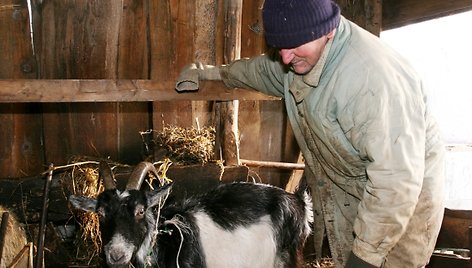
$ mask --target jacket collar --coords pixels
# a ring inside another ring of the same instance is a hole
[[[317,63],[310,72],[304,75],[303,76],[303,81],[308,85],[313,87],[317,87],[319,84],[320,78],[325,65],[334,39],[330,39],[327,43]]]
[[[346,19],[341,15],[341,20],[338,27],[337,27],[335,36],[327,42],[326,46],[322,53],[319,60],[312,70],[308,73],[304,75],[297,75],[292,72],[292,74],[294,79],[290,86],[290,91],[295,98],[296,102],[299,103],[307,96],[312,89],[319,86],[321,77],[323,73],[328,67],[327,67],[333,59],[333,57],[337,57],[337,56],[342,48],[342,45],[350,35],[350,31],[346,24]]]
[[[306,74],[302,75],[298,75],[292,72],[294,78],[290,85],[289,89],[295,99],[296,103],[302,102],[304,98],[308,95],[314,86],[316,88],[319,84],[322,73],[327,61],[331,48],[334,38],[328,41],[316,65],[312,69],[311,71]]]

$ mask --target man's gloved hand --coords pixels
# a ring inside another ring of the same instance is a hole
[[[352,252],[351,252],[347,262],[345,268],[376,268],[376,266],[366,262],[358,257]]]
[[[220,70],[218,66],[206,65],[201,64],[203,63],[197,62],[199,63],[194,63],[186,65],[182,70],[177,79],[175,88],[178,92],[187,91],[194,91],[198,90],[199,86],[199,80],[221,80]]]

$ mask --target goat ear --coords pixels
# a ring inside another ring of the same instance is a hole
[[[171,190],[172,187],[171,184],[169,184],[160,188],[150,192],[146,192],[147,200],[147,206],[149,207],[153,207],[159,204],[159,202],[163,203],[169,194]]]
[[[69,198],[69,202],[71,203],[74,208],[84,210],[82,211],[91,212],[95,212],[96,210],[96,208],[97,200],[90,198],[82,196],[71,195]]]

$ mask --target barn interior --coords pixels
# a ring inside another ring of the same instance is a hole
[[[303,177],[304,162],[286,117],[283,100],[246,89],[228,89],[219,81],[201,81],[198,92],[178,93],[174,84],[183,67],[193,62],[217,65],[267,52],[263,32],[261,10],[264,0],[172,0],[150,1],[123,0],[117,1],[0,0],[0,203],[3,216],[0,238],[1,267],[103,267],[96,235],[92,229],[97,220],[78,217],[67,201],[69,195],[79,190],[96,195],[98,161],[105,160],[115,167],[118,182],[126,181],[133,167],[143,160],[153,161],[165,177],[175,181],[178,194],[189,195],[204,192],[221,183],[236,181],[253,181],[269,184],[293,191]],[[472,10],[472,1],[406,0],[365,1],[337,0],[343,15],[377,36],[384,31]],[[437,248],[455,249],[434,254],[428,267],[472,267],[469,251],[472,247],[472,210],[446,210]],[[310,247],[305,250],[307,261],[306,267],[330,267],[328,251],[326,260],[310,260]],[[19,243],[7,259],[6,245],[10,239]],[[7,227],[8,218],[17,225]]]

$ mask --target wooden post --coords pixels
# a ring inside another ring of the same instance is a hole
[[[350,0],[340,0],[336,1],[339,5],[341,9],[344,16],[366,30],[379,37],[382,27],[382,1],[380,0],[353,1]]]
[[[382,1],[380,0],[368,0],[364,2],[365,12],[365,29],[373,34],[377,36],[380,36],[380,34],[382,26]]]
[[[238,99],[233,101],[220,103],[221,109],[221,122],[223,127],[222,148],[223,159],[225,160],[225,165],[240,165],[239,154],[240,141],[239,138],[238,117],[239,103]],[[225,30],[224,55],[224,62],[227,63],[240,58],[241,38],[242,5],[242,0],[227,0],[225,3]]]

